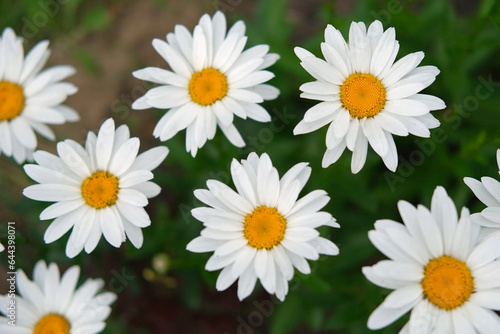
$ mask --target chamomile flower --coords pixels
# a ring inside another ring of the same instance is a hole
[[[399,49],[399,44],[395,37],[395,30],[391,27],[384,32],[381,21],[374,21],[368,28],[361,22],[351,24],[348,44],[339,31],[329,24],[325,31],[325,42],[321,43],[321,49],[325,60],[320,59],[305,49],[296,46],[295,53],[300,58],[302,66],[317,80],[300,85],[303,98],[322,101],[306,112],[303,119],[294,129],[294,135],[309,133],[329,124],[326,139],[327,148],[322,163],[325,168],[337,161],[347,147],[352,152],[351,169],[352,173],[358,173],[362,168],[366,160],[368,143],[383,160],[388,169],[395,172],[398,162],[396,146],[392,135],[405,136],[411,134],[421,137],[430,137],[430,129],[438,127],[440,123],[428,111],[446,108],[444,102],[435,96],[417,93],[432,83],[439,72],[435,66],[418,66],[424,56],[423,52],[412,53],[394,62]]]
[[[26,173],[39,184],[27,187],[23,192],[26,197],[39,201],[56,202],[44,210],[40,215],[40,220],[55,219],[47,229],[44,238],[46,243],[50,243],[58,239],[73,227],[66,249],[67,257],[74,257],[84,249],[88,254],[96,247],[102,234],[111,245],[118,247],[128,237],[136,248],[141,248],[143,241],[142,228],[149,226],[151,222],[144,208],[148,203],[148,199],[159,194],[161,187],[150,181],[153,177],[152,172],[164,159],[168,153],[167,147],[156,147],[137,156],[140,143],[138,138],[130,138],[128,126],[122,125],[115,130],[113,119],[108,119],[102,125],[97,136],[93,132],[89,132],[84,148],[72,140],[68,140],[58,143],[57,148],[58,156],[42,151],[34,152],[34,159],[39,164],[29,164],[24,166]]]
[[[57,265],[51,262],[48,267],[44,261],[37,261],[33,273],[33,281],[29,280],[23,270],[19,269],[15,276],[19,293],[14,299],[8,295],[0,296],[0,312],[6,315],[0,318],[0,332],[14,334],[48,334],[52,333],[63,334],[92,334],[101,332],[105,327],[105,321],[111,311],[110,304],[116,300],[116,294],[109,292],[100,292],[105,282],[101,279],[87,279],[84,284],[75,290],[80,272],[79,266],[72,266],[61,277]],[[12,306],[14,306],[14,318],[8,316],[12,314]]]
[[[41,72],[49,56],[48,41],[39,42],[25,57],[21,38],[17,36],[11,28],[5,28],[0,38],[0,153],[13,157],[16,162],[20,164],[27,160],[32,160],[32,155],[37,146],[37,140],[35,132],[50,140],[55,140],[54,134],[47,124],[60,124],[79,120],[79,115],[71,108],[61,104],[68,96],[74,94],[78,89],[72,84],[60,81],[75,73],[75,69],[70,66],[53,66]]]
[[[160,120],[154,130],[153,135],[163,141],[170,139],[181,130],[186,129],[186,149],[194,157],[199,149],[209,140],[213,138],[218,126],[233,145],[240,147],[246,145],[233,123],[234,115],[244,119],[248,117],[260,122],[269,122],[271,118],[268,112],[257,103],[274,99],[279,95],[278,89],[265,83],[275,75],[265,69],[275,63],[280,56],[268,52],[270,48],[266,45],[258,45],[243,51],[247,40],[245,33],[245,24],[240,20],[226,32],[226,19],[223,13],[218,10],[212,18],[207,14],[203,15],[191,34],[185,26],[177,25],[174,32],[167,34],[167,41],[154,39],[152,45],[171,67],[172,71],[154,67],[150,67],[133,72],[136,78],[160,84],[160,86],[152,89],[133,103],[132,108],[137,109],[157,108],[170,109]]]
[[[258,155],[252,152],[246,160],[231,162],[231,175],[237,191],[216,180],[207,180],[208,190],[200,189],[195,191],[195,196],[208,206],[193,209],[191,214],[205,225],[200,236],[191,241],[187,246],[188,250],[194,252],[214,252],[206,264],[206,270],[212,271],[222,269],[217,279],[216,288],[220,291],[225,290],[238,279],[238,296],[241,301],[253,291],[257,278],[270,294],[274,294],[283,301],[288,291],[288,282],[294,276],[294,268],[305,274],[311,273],[307,260],[317,260],[320,254],[337,255],[339,251],[337,246],[326,238],[320,237],[316,228],[323,225],[334,227],[340,227],[329,213],[320,211],[330,200],[324,190],[315,190],[300,199],[297,198],[310,176],[311,168],[305,163],[300,163],[291,168],[281,179],[267,154]]]
[[[500,253],[499,243],[500,237],[489,237],[478,243],[480,226],[472,223],[467,209],[463,208],[459,219],[454,203],[442,187],[437,187],[432,197],[431,210],[421,205],[415,207],[404,201],[399,201],[398,206],[404,225],[391,220],[380,220],[375,223],[375,229],[369,232],[370,241],[390,260],[383,260],[373,266],[363,268],[363,272],[367,279],[379,286],[393,290],[370,316],[368,322],[368,327],[373,330],[379,329],[387,326],[411,310],[410,320],[399,333],[500,333],[500,317],[492,310],[500,310],[500,262],[494,260]]]
[[[500,231],[500,182],[490,177],[482,177],[480,181],[474,179],[467,176],[464,181],[473,192],[479,200],[487,206],[481,213],[475,213],[471,215],[472,220],[483,227],[483,231],[485,235],[495,232]],[[497,150],[497,163],[500,170],[500,150]]]

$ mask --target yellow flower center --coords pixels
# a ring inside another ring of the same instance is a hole
[[[449,256],[442,256],[432,260],[426,265],[424,272],[424,277],[421,282],[424,294],[431,303],[442,309],[451,310],[461,306],[468,300],[474,289],[473,278],[471,272],[468,268],[465,263]]]
[[[118,178],[108,172],[102,171],[97,171],[83,181],[81,188],[82,196],[88,205],[97,209],[101,209],[115,204],[118,198],[119,184]]]
[[[362,118],[372,117],[379,113],[384,107],[386,100],[386,91],[381,81],[371,74],[354,73],[347,78],[341,86],[340,91],[340,100],[344,108],[349,111],[351,116],[359,119]]]
[[[12,119],[16,117],[23,111],[25,104],[25,98],[22,87],[16,84],[6,81],[0,81],[0,121],[4,121]]]
[[[37,322],[33,330],[33,334],[69,334],[70,332],[71,326],[68,320],[63,316],[55,313],[51,313],[46,315]]]
[[[251,213],[245,217],[244,228],[244,235],[247,240],[249,245],[258,249],[270,249],[280,244],[284,237],[286,228],[286,220],[276,209],[265,206],[259,206]]]
[[[193,101],[203,106],[208,106],[225,97],[228,91],[228,85],[226,76],[218,70],[213,68],[207,68],[201,71],[193,73],[193,74],[189,82],[189,93]]]

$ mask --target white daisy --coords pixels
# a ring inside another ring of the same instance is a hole
[[[75,69],[71,66],[54,66],[40,72],[49,57],[48,41],[39,42],[25,57],[21,38],[16,36],[12,28],[5,28],[0,38],[0,152],[7,156],[12,156],[19,165],[26,160],[32,160],[32,155],[37,146],[36,132],[50,140],[55,140],[54,132],[45,124],[60,124],[79,120],[79,115],[71,108],[61,104],[68,96],[73,94],[78,90],[73,84],[60,81],[75,73]]]
[[[2,252],[6,249],[5,248],[0,242],[0,252]]]
[[[375,229],[368,233],[371,242],[391,260],[383,260],[373,266],[361,269],[366,278],[376,285],[393,290],[370,316],[368,322],[368,328],[376,330],[387,326],[411,310],[410,320],[399,333],[452,333],[456,334],[487,333],[500,333],[500,317],[492,310],[500,310],[500,262],[494,260],[500,253],[500,237],[489,237],[478,243],[480,227],[470,221],[469,211],[464,207],[459,218],[454,204],[442,187],[437,187],[432,197],[431,210],[421,205],[415,207],[404,201],[398,202],[398,208],[405,225],[391,220],[380,220],[375,223]]]
[[[346,148],[353,152],[351,163],[352,174],[361,170],[366,160],[368,143],[383,160],[385,164],[391,171],[396,171],[398,160],[397,151],[392,135],[406,136],[410,134],[422,137],[430,137],[429,129],[438,127],[440,123],[428,111],[446,108],[444,102],[438,97],[417,93],[432,83],[439,71],[435,66],[417,66],[425,56],[423,52],[412,53],[394,62],[399,49],[399,44],[395,37],[395,28],[389,28],[384,32],[381,22],[375,20],[367,30],[364,23],[351,23],[348,45],[339,31],[329,24],[325,31],[325,42],[321,44],[321,49],[326,61],[318,58],[308,51],[298,46],[294,51],[301,61],[301,65],[317,80],[300,85],[301,97],[321,101],[306,112],[303,119],[294,129],[294,135],[309,133],[329,124],[326,140],[327,149],[322,164],[325,168],[337,161]]]
[[[44,261],[37,261],[33,273],[34,281],[29,280],[23,271],[19,269],[16,276],[17,288],[19,295],[14,298],[8,295],[0,296],[0,312],[7,316],[0,318],[0,333],[14,334],[92,334],[101,332],[105,327],[105,321],[111,311],[110,304],[116,300],[116,294],[109,292],[98,292],[104,287],[104,281],[100,279],[87,279],[84,284],[75,290],[80,272],[79,266],[72,266],[61,277],[57,265],[51,262],[48,267]],[[15,318],[10,318],[13,305],[15,306]],[[13,300],[15,304],[11,304]]]
[[[235,115],[244,119],[248,117],[260,122],[269,122],[271,118],[268,112],[258,104],[264,100],[273,100],[280,94],[275,87],[263,83],[274,77],[273,73],[263,70],[275,63],[279,57],[277,54],[268,54],[268,45],[257,45],[243,52],[247,39],[245,35],[245,25],[241,20],[234,24],[226,34],[226,18],[219,10],[212,18],[207,14],[202,16],[192,35],[183,25],[176,25],[174,33],[167,34],[167,41],[154,39],[152,45],[171,67],[172,71],[150,66],[132,73],[136,78],[160,84],[160,86],[152,89],[133,103],[132,108],[137,109],[157,108],[170,109],[161,119],[155,127],[153,135],[163,141],[170,139],[179,131],[186,129],[186,148],[194,158],[198,149],[215,136],[217,124],[232,144],[238,147],[245,146],[244,141],[232,122]]]
[[[474,193],[479,200],[487,206],[482,212],[472,214],[471,217],[474,222],[482,226],[484,234],[487,235],[491,233],[500,231],[500,182],[490,177],[482,177],[480,181],[474,179],[467,176],[464,181]],[[500,148],[497,152],[497,163],[500,170]]]
[[[108,119],[102,125],[97,136],[93,132],[89,132],[86,142],[85,149],[77,143],[71,140],[58,143],[57,148],[59,157],[44,151],[34,152],[34,158],[38,165],[30,164],[24,166],[26,173],[39,184],[27,187],[24,191],[25,196],[35,200],[51,202],[57,202],[44,210],[39,217],[43,220],[56,218],[45,232],[44,238],[46,243],[54,242],[73,227],[66,249],[67,257],[75,257],[85,246],[85,251],[89,253],[94,250],[102,234],[111,245],[118,247],[128,237],[136,248],[141,248],[143,241],[142,228],[150,225],[150,219],[144,208],[148,203],[148,199],[159,194],[161,187],[150,181],[153,177],[152,172],[164,159],[168,153],[167,147],[156,147],[137,156],[140,143],[138,138],[130,138],[128,126],[122,125],[115,130],[113,119]]]
[[[231,166],[231,173],[237,192],[221,182],[214,180],[207,180],[208,190],[200,189],[194,192],[195,196],[209,207],[194,208],[191,215],[203,222],[205,227],[201,232],[201,236],[194,239],[187,245],[187,249],[193,252],[214,252],[206,264],[206,270],[212,271],[222,269],[216,284],[217,291],[225,290],[238,279],[238,296],[241,301],[253,291],[257,277],[268,292],[283,301],[288,291],[288,281],[292,279],[294,272],[294,267],[304,274],[310,274],[310,268],[306,259],[317,260],[320,254],[337,255],[339,251],[337,246],[327,239],[320,237],[316,228],[323,225],[340,227],[328,212],[318,211],[328,203],[329,198],[324,190],[315,190],[298,200],[298,196],[310,176],[311,170],[307,163],[300,163],[294,166],[280,179],[268,155],[264,153],[260,158],[254,152],[240,163],[233,159]]]

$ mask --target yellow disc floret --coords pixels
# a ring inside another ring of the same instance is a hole
[[[101,209],[115,204],[118,198],[119,184],[118,178],[106,171],[97,171],[83,181],[81,188],[82,196],[88,205],[97,209]]]
[[[449,256],[442,256],[432,260],[426,265],[424,272],[424,277],[421,282],[425,297],[433,304],[438,307],[445,310],[451,310],[461,306],[468,300],[474,289],[473,278],[471,272],[468,268],[465,263]]]
[[[68,320],[64,316],[57,314],[53,313],[49,313],[40,319],[36,324],[33,331],[33,334],[69,334],[70,332],[71,326]]]
[[[286,220],[276,209],[265,206],[260,206],[255,208],[253,212],[247,215],[246,214],[244,225],[244,235],[247,240],[249,245],[258,249],[271,249],[280,244],[284,237],[286,228]]]
[[[381,81],[371,74],[354,73],[345,80],[341,86],[340,91],[340,100],[344,108],[349,111],[351,116],[359,119],[376,116],[384,107],[386,100],[386,90]]]
[[[25,104],[25,98],[23,88],[17,84],[6,81],[0,81],[0,121],[10,120],[18,116],[23,111]]]
[[[207,68],[201,71],[193,73],[193,74],[189,82],[189,93],[193,102],[203,106],[207,106],[212,104],[219,100],[223,99],[227,94],[228,90],[228,85],[226,76],[218,70],[213,68]]]

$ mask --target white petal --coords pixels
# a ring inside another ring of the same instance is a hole
[[[496,333],[500,332],[500,318],[493,311],[482,308],[472,303],[468,303],[465,305],[466,309],[464,313],[466,312],[473,326],[477,329],[479,333]]]
[[[183,77],[187,78],[191,77],[192,70],[190,66],[177,51],[173,48],[166,42],[159,39],[154,39],[152,44],[155,49],[167,62],[173,70],[176,73]]]
[[[315,78],[321,81],[325,81],[333,84],[340,85],[343,83],[344,79],[343,75],[335,68],[323,60],[315,57],[309,57],[302,60],[301,64],[304,68],[308,72]]]
[[[258,280],[253,268],[250,265],[246,270],[240,277],[238,284],[238,290],[237,294],[240,301],[249,296],[253,290],[255,286],[256,281]]]
[[[482,202],[488,206],[500,206],[500,198],[496,199],[489,191],[488,192],[482,183],[474,179],[469,177],[464,177],[464,181],[468,187],[472,190],[475,196]]]
[[[240,251],[237,259],[236,259],[231,267],[231,272],[234,277],[238,277],[249,267],[250,263],[252,263],[257,252],[257,249],[253,247],[247,246]]]
[[[215,250],[214,254],[221,256],[223,256],[233,252],[243,247],[247,244],[247,239],[243,237],[240,237],[242,238],[231,240],[226,242],[220,246]]]
[[[98,211],[100,215],[99,223],[104,236],[111,245],[118,248],[123,241],[125,237],[124,233],[124,229],[122,220],[120,216],[116,210],[116,208],[109,207]],[[128,216],[126,216],[128,220]],[[131,217],[132,219],[135,217]]]
[[[118,148],[117,152],[112,157],[108,169],[111,173],[118,177],[119,177],[128,170],[133,163],[137,155],[140,143],[139,138],[130,138],[125,144]]]
[[[71,200],[81,199],[81,190],[75,187],[69,185],[59,184],[38,184],[27,187],[23,190],[23,195],[29,198],[40,201],[53,202]]]
[[[188,87],[188,80],[170,71],[165,70],[157,67],[148,67],[143,69],[134,71],[132,74],[135,77],[139,79],[148,81],[160,84],[169,85],[173,85],[179,87]]]
[[[239,162],[234,158],[231,164],[231,174],[233,182],[239,194],[240,194],[249,201],[252,206],[257,206],[256,197],[251,183],[249,177]]]
[[[134,189],[130,189],[124,188],[126,189],[120,189],[119,192],[118,196],[120,202],[125,202],[131,205],[136,206],[144,207],[148,204],[148,200],[146,194],[142,193],[140,190]]]
[[[245,143],[241,135],[233,124],[231,124],[227,126],[224,125],[219,123],[219,125],[222,131],[227,138],[234,146],[239,147],[244,147]]]
[[[323,157],[322,162],[322,167],[325,168],[334,163],[338,160],[344,151],[346,147],[345,141],[342,141],[340,144],[335,147],[331,149],[327,149]]]
[[[216,283],[216,287],[217,291],[223,291],[225,290],[235,282],[238,277],[233,275],[231,272],[231,267],[225,267],[221,272],[218,277]]]
[[[145,227],[150,225],[151,223],[150,219],[144,208],[137,206],[132,205],[122,201],[118,201],[116,204],[119,213],[133,224],[139,227]],[[116,221],[118,225],[118,220],[116,220]],[[101,228],[103,228],[102,225],[101,223]],[[120,246],[119,245],[114,247]]]
[[[125,174],[124,176],[120,178],[119,185],[120,188],[126,188],[131,187],[140,183],[148,181],[152,179],[153,177],[153,173],[148,170],[137,170]]]
[[[71,142],[59,142],[57,145],[57,150],[59,155],[66,166],[66,169],[69,169],[83,179],[89,177],[91,173],[87,162],[90,160],[86,152],[77,152],[73,146],[69,144]],[[87,155],[83,157],[80,153]],[[78,151],[83,151],[82,149]]]
[[[34,150],[37,145],[37,140],[35,134],[32,129],[28,122],[22,117],[16,117],[10,121],[11,129],[15,136],[24,147]]]
[[[107,170],[108,164],[111,158],[111,154],[113,147],[114,140],[115,134],[115,128],[113,119],[110,118],[103,123],[101,127],[97,136],[96,147],[96,161],[97,167],[101,170]]]
[[[217,240],[213,240],[209,239],[199,236],[187,244],[186,248],[187,250],[198,253],[211,252],[215,250],[221,243],[221,242]]]
[[[368,146],[368,141],[363,132],[358,130],[355,143],[353,149],[353,153],[351,163],[351,172],[354,174],[358,173],[363,167],[366,161]]]
[[[77,209],[81,206],[85,204],[85,202],[83,199],[79,198],[80,199],[58,202],[54,203],[42,211],[40,215],[40,219],[43,220],[52,219],[66,214],[72,211]]]

